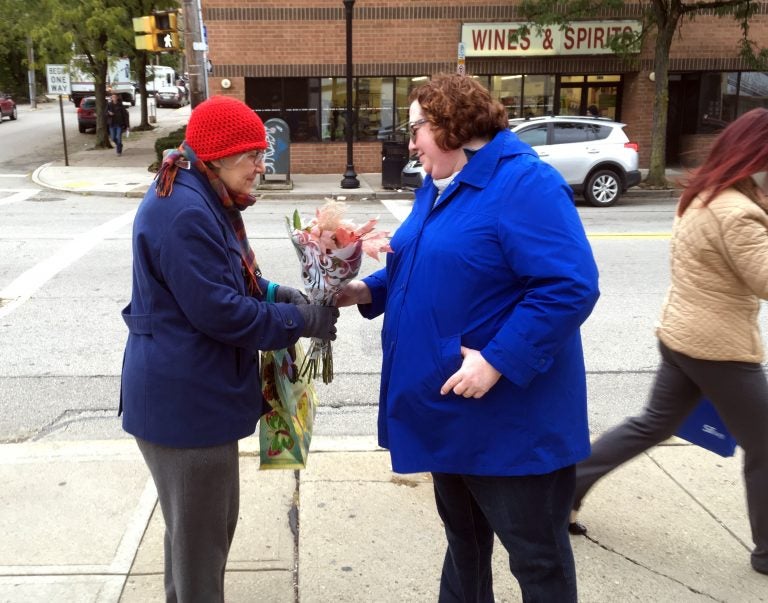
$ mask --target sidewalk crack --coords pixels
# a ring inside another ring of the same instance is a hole
[[[675,484],[688,496],[694,501],[696,505],[704,511],[708,515],[750,553],[753,548],[747,543],[717,517],[714,513],[698,500],[694,494],[690,491],[679,481],[663,466],[652,456],[646,453],[647,457]]]
[[[598,540],[588,534],[582,536],[607,552],[616,555],[629,562],[649,572],[678,584],[692,593],[706,597],[711,600],[718,603],[727,603],[726,600],[718,599],[706,592],[695,588],[672,576],[659,571],[644,564],[602,543]]]
[[[288,516],[289,526],[293,536],[294,541],[293,554],[293,575],[294,603],[299,603],[299,546],[300,524],[299,512],[300,496],[300,471],[295,469],[294,474],[295,486],[290,508],[288,512]]]

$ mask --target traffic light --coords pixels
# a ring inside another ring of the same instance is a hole
[[[179,41],[177,29],[177,13],[165,12],[132,19],[134,32],[142,35],[135,35],[135,45],[137,49],[153,52],[175,51],[179,49]]]

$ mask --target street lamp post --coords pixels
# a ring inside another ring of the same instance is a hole
[[[341,187],[346,189],[359,188],[360,184],[357,178],[353,163],[353,141],[352,82],[353,75],[352,54],[352,12],[355,0],[342,0],[345,8],[346,28],[346,98],[347,102],[345,123],[347,152],[347,164],[345,173],[341,183]]]

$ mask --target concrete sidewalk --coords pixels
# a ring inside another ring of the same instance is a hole
[[[258,440],[249,438],[241,442],[241,512],[226,576],[227,602],[301,603],[436,601],[445,542],[428,475],[398,475],[391,472],[388,455],[364,439],[315,439],[306,471],[258,471]],[[163,527],[154,487],[133,440],[110,441],[25,443],[0,445],[0,502],[4,511],[0,517],[0,602],[163,602]],[[581,518],[589,528],[588,537],[573,537],[581,602],[650,601],[669,602],[720,601],[738,603],[768,601],[768,577],[755,573],[749,566],[750,539],[740,472],[741,455],[726,460],[692,445],[666,445],[638,458],[597,486],[586,502]],[[519,591],[509,573],[501,546],[497,546],[494,559],[496,602],[520,601]]]

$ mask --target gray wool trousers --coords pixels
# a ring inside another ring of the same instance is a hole
[[[218,446],[205,448],[172,448],[161,446],[136,438],[140,450],[153,477],[165,523],[164,554],[165,593],[167,603],[223,603],[225,567],[238,520],[239,504],[239,450],[237,441]]]
[[[574,509],[579,509],[583,498],[594,484],[613,469],[673,435],[696,406],[703,395],[710,400],[728,429],[744,451],[744,473],[749,520],[755,548],[752,554],[752,565],[761,572],[768,572],[768,382],[760,364],[743,362],[699,360],[674,351],[659,342],[662,359],[648,402],[641,415],[630,418],[600,437],[592,446],[592,456],[576,465],[576,484]]]

